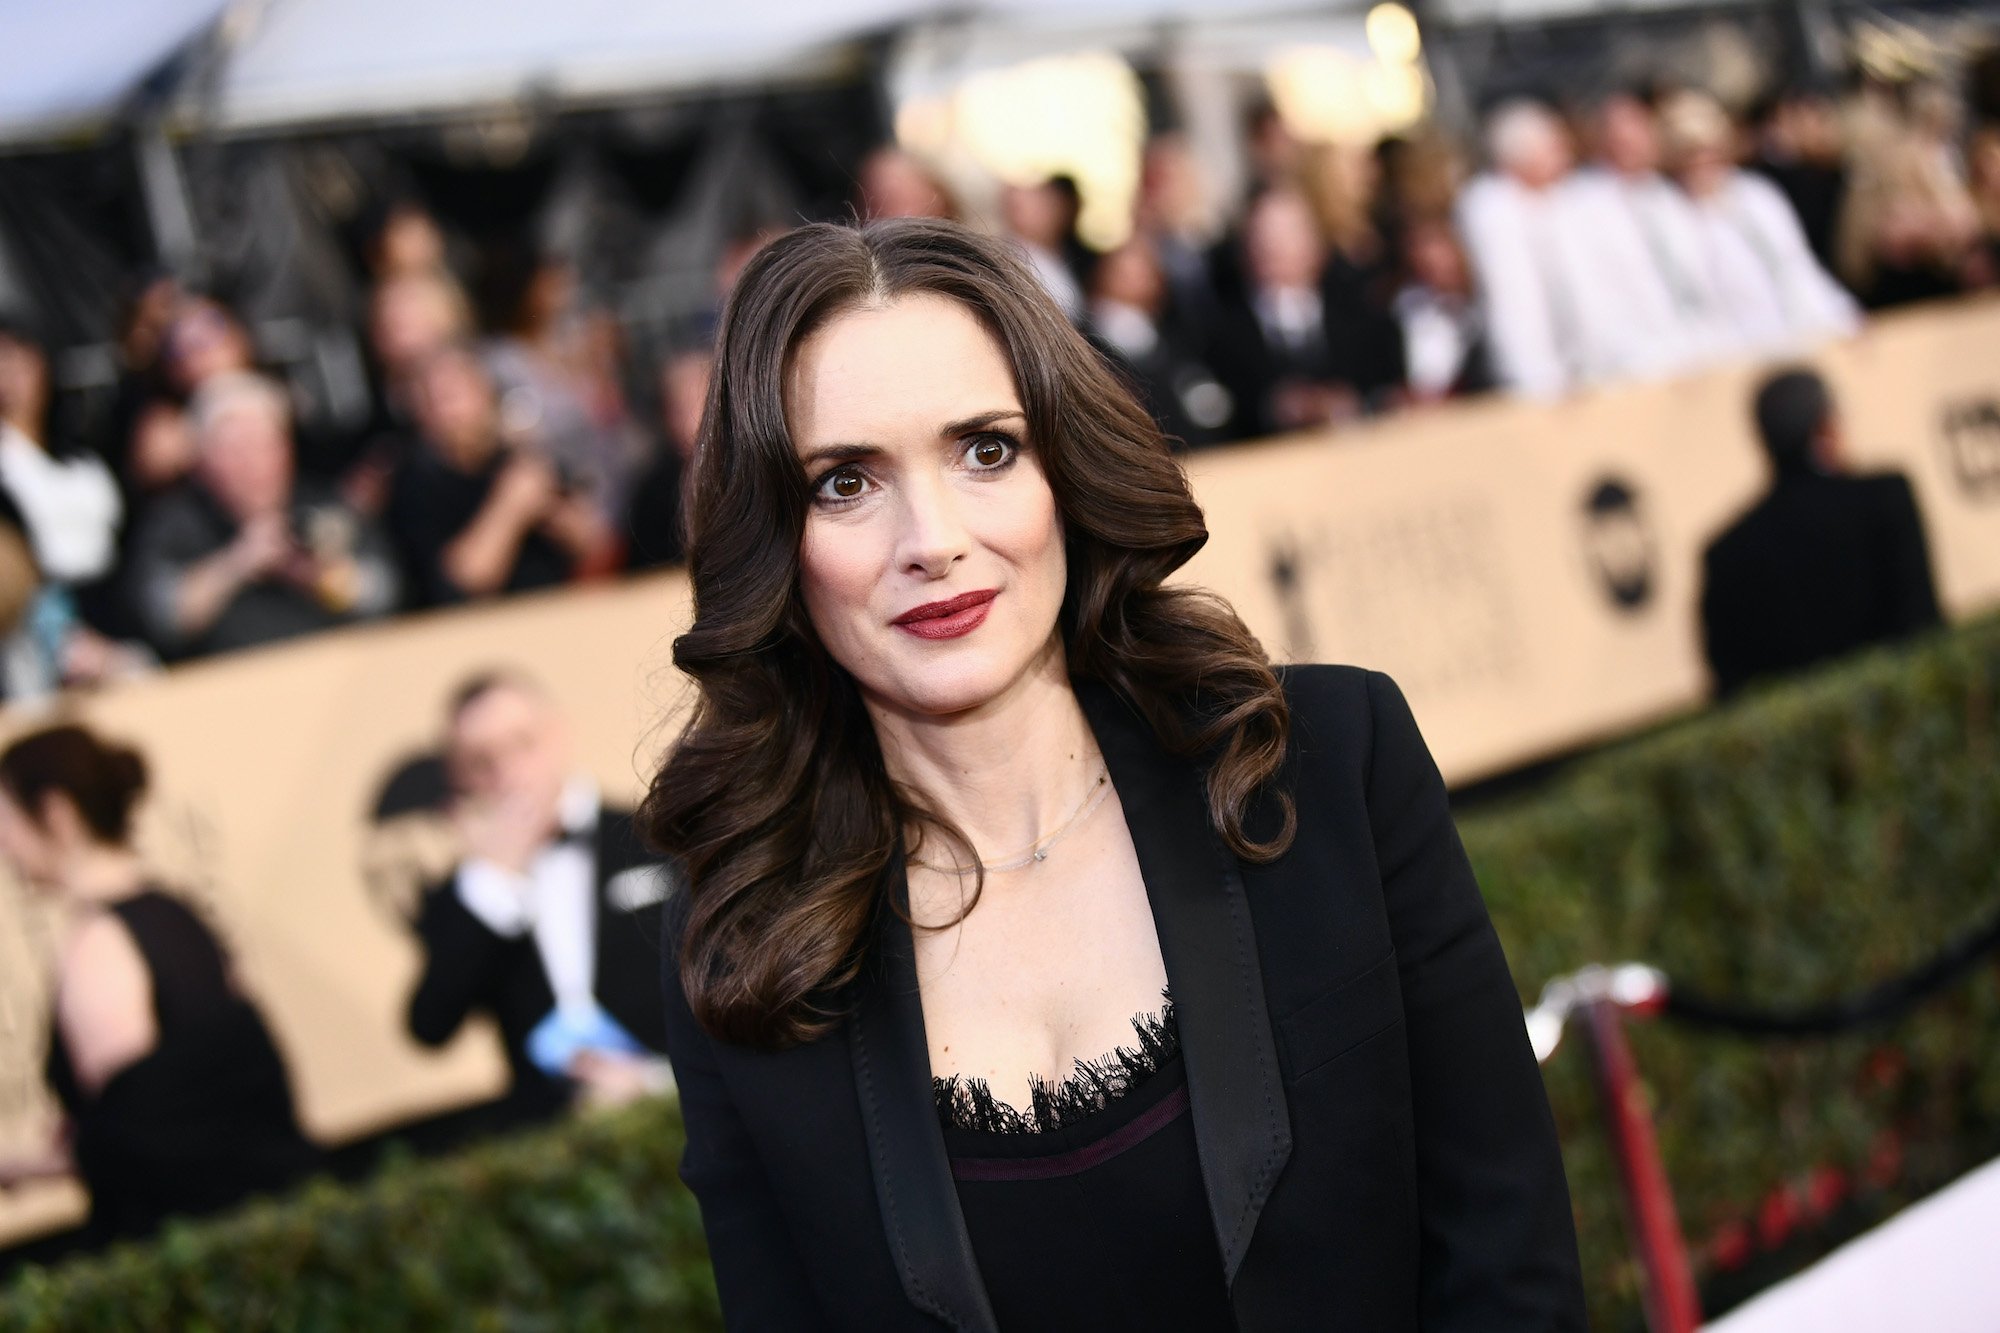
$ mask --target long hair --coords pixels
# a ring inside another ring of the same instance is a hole
[[[674,661],[695,683],[696,703],[639,812],[642,829],[657,848],[683,861],[690,898],[680,944],[681,979],[694,1016],[711,1035],[740,1044],[774,1049],[823,1035],[842,1015],[842,991],[858,972],[885,871],[911,828],[970,844],[915,793],[892,782],[856,685],[816,639],[801,598],[797,573],[810,489],[783,412],[786,373],[800,342],[840,314],[922,292],[958,301],[979,317],[1010,358],[1033,442],[1065,527],[1068,581],[1059,624],[1072,674],[1101,681],[1133,703],[1169,752],[1204,757],[1209,816],[1232,850],[1245,860],[1269,860],[1290,844],[1295,820],[1289,797],[1278,791],[1279,830],[1263,843],[1246,833],[1248,803],[1281,766],[1290,720],[1282,691],[1256,640],[1219,598],[1162,583],[1206,542],[1202,515],[1156,424],[1004,245],[954,223],[906,218],[866,226],[810,225],[774,241],[748,264],[725,311],[693,474],[688,516],[694,625],[674,642]]]

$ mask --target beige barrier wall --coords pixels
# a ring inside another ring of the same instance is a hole
[[[552,685],[571,714],[583,761],[612,800],[636,800],[653,738],[679,690],[668,659],[671,632],[687,618],[685,579],[671,574],[609,587],[525,598],[500,606],[357,630],[184,668],[90,700],[83,718],[147,751],[155,779],[140,837],[151,859],[206,907],[231,946],[285,1049],[309,1133],[332,1143],[423,1112],[467,1103],[500,1090],[504,1068],[490,1030],[469,1030],[442,1054],[417,1048],[403,1036],[402,1007],[420,962],[401,910],[423,868],[449,864],[449,839],[435,820],[371,818],[385,780],[406,760],[435,747],[442,702],[461,678],[487,665],[516,664]],[[10,885],[0,906],[0,1155],[46,1131],[49,1113],[39,1078],[46,1021],[41,923]],[[48,1187],[0,1197],[0,1239],[74,1219],[81,1200],[71,1188]],[[10,733],[46,719],[8,717]]]
[[[1448,777],[1461,783],[1700,704],[1708,689],[1697,624],[1701,547],[1760,494],[1766,477],[1749,422],[1748,401],[1762,372],[1747,367],[1670,384],[1624,386],[1558,404],[1483,403],[1406,416],[1331,437],[1304,437],[1196,457],[1192,471],[1214,535],[1189,576],[1228,595],[1276,657],[1360,662],[1392,673],[1404,686]],[[1817,357],[1845,409],[1849,455],[1856,467],[1897,466],[1911,477],[1925,514],[1941,598],[1954,619],[2000,602],[2000,303],[1980,302],[1881,321],[1863,338]]]
[[[1670,385],[1630,386],[1554,406],[1486,402],[1404,417],[1364,429],[1200,455],[1191,469],[1214,536],[1188,575],[1231,598],[1276,657],[1364,662],[1401,680],[1448,776],[1461,782],[1697,705],[1707,690],[1694,618],[1700,548],[1763,484],[1745,409],[1756,373],[1746,368]],[[86,717],[151,754],[156,781],[144,839],[161,867],[210,907],[265,1004],[291,1062],[309,1130],[329,1142],[496,1090],[503,1072],[490,1032],[470,1033],[442,1056],[414,1049],[401,1036],[401,1006],[418,962],[399,910],[422,866],[449,862],[443,830],[420,818],[377,823],[370,815],[387,775],[434,741],[441,698],[467,673],[488,663],[518,663],[547,680],[572,711],[585,760],[612,796],[635,796],[679,684],[667,662],[668,637],[687,615],[684,581],[673,576],[423,618],[186,668],[88,701]],[[1954,617],[2000,604],[2000,306],[1984,302],[1892,320],[1819,358],[1841,394],[1856,462],[1905,469],[1925,506],[1941,591]],[[0,1153],[42,1132],[48,1113],[40,1082],[46,948],[32,905],[8,891],[0,912]],[[56,1188],[0,1200],[0,1240],[75,1216],[75,1192]]]

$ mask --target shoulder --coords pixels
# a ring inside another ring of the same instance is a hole
[[[1279,667],[1277,673],[1291,711],[1291,747],[1300,764],[1302,778],[1313,773],[1329,761],[1371,768],[1377,751],[1385,743],[1393,748],[1421,742],[1407,702],[1394,680],[1384,673],[1354,665],[1318,664]]]
[[[67,1020],[102,1018],[114,1013],[141,1010],[149,1003],[150,973],[138,943],[127,924],[113,911],[97,911],[82,920],[71,932],[62,950],[57,1004]]]
[[[82,918],[69,933],[62,955],[66,985],[71,979],[85,980],[95,968],[115,970],[128,965],[143,971],[144,963],[133,934],[122,918],[113,910],[97,910]]]

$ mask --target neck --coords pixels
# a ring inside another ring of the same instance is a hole
[[[70,898],[75,902],[99,904],[124,898],[137,891],[145,881],[143,865],[135,852],[123,847],[93,845],[74,854],[65,870],[63,881]]]
[[[25,406],[9,412],[0,418],[0,422],[11,427],[31,442],[41,445],[40,421],[43,414],[38,406]]]
[[[962,832],[984,861],[999,861],[1021,854],[1055,830],[1089,794],[1100,764],[1095,740],[1070,683],[1060,638],[1052,637],[1050,645],[1023,676],[998,697],[975,708],[945,717],[922,716],[868,704],[890,777],[920,794],[934,811]],[[935,839],[922,853],[927,860],[949,863],[956,849],[937,846]]]

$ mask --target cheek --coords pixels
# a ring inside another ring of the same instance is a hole
[[[883,575],[881,544],[868,523],[835,524],[811,515],[801,542],[799,568],[800,591],[814,630],[830,648],[847,638],[846,628],[869,614],[872,595]]]
[[[1023,485],[995,515],[986,542],[1025,575],[1039,590],[1051,591],[1059,604],[1066,581],[1066,556],[1063,525],[1050,488],[1038,472],[1033,474],[1031,485]]]

